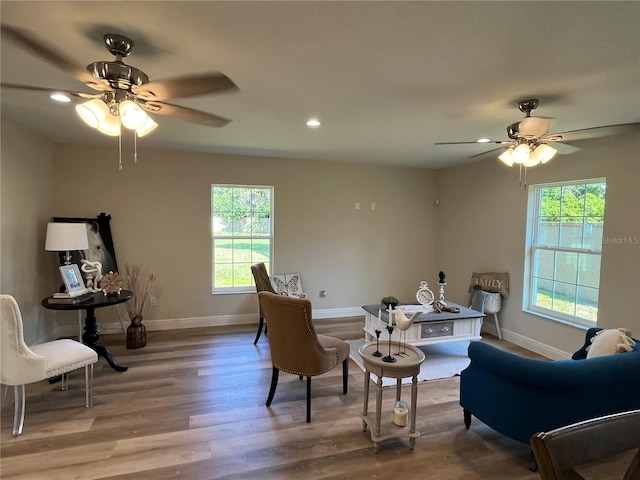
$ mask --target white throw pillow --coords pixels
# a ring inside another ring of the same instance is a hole
[[[587,358],[592,358],[602,356],[611,355],[631,351],[635,345],[634,341],[631,337],[631,331],[627,329],[621,328],[619,329],[604,329],[597,332],[591,339],[591,345],[588,347]]]

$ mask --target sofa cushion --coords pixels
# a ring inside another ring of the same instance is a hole
[[[632,350],[635,345],[635,341],[631,337],[631,331],[623,328],[617,329],[604,329],[597,332],[591,339],[591,344],[587,349],[587,358],[591,358],[627,352]]]

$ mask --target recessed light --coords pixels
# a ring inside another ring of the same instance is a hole
[[[489,138],[481,138],[476,141],[478,143],[488,143],[492,140]]]
[[[321,122],[318,120],[314,118],[315,119],[309,119],[306,123],[307,126],[313,128],[319,128],[317,127],[321,126]]]
[[[50,95],[50,98],[58,102],[68,103],[71,102],[71,98],[67,95],[63,93],[54,93]]]

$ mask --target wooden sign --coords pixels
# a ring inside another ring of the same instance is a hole
[[[476,286],[485,291],[490,292],[500,293],[503,297],[507,297],[509,292],[509,272],[495,272],[479,273],[475,272],[472,274],[471,283],[469,289],[470,293]]]

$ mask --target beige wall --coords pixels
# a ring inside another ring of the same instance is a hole
[[[56,328],[54,313],[45,311],[40,305],[40,299],[52,293],[55,288],[51,285],[49,271],[54,267],[56,259],[55,254],[44,250],[46,228],[53,198],[53,167],[54,145],[4,119],[1,128],[1,143],[0,242],[0,292],[14,296],[20,305],[23,318],[25,341],[32,343],[46,339]]]
[[[435,248],[436,222],[434,171],[422,169],[381,167],[329,162],[304,162],[291,160],[150,150],[141,139],[138,144],[140,161],[134,165],[129,149],[123,153],[124,170],[117,170],[118,156],[117,147],[58,146],[56,150],[55,173],[56,184],[73,185],[73,191],[57,187],[51,215],[68,216],[93,216],[103,211],[112,215],[111,228],[120,271],[126,263],[143,263],[154,271],[158,278],[154,293],[159,304],[146,310],[145,321],[199,319],[203,322],[257,321],[257,297],[253,294],[211,295],[210,187],[212,183],[271,185],[275,186],[275,246],[273,272],[301,272],[304,287],[320,317],[350,310],[358,314],[363,304],[378,302],[382,296],[393,294],[406,301],[413,301],[420,280],[436,281],[439,267]],[[318,296],[322,288],[328,293],[324,299]],[[376,202],[376,210],[370,210],[371,202]],[[361,202],[360,210],[355,209],[355,202]]]
[[[439,195],[441,199],[439,214],[438,254],[448,272],[450,299],[461,302],[468,298],[467,287],[472,271],[509,271],[511,283],[510,295],[500,315],[501,325],[510,339],[518,343],[529,342],[528,347],[545,346],[569,352],[584,339],[584,331],[522,312],[527,200],[528,192],[518,185],[518,169],[505,167],[494,158],[474,164],[438,171]],[[640,336],[640,245],[634,239],[640,239],[640,142],[637,135],[590,140],[581,144],[582,150],[571,155],[557,156],[547,165],[529,170],[528,184],[606,177],[607,189],[604,235],[607,239],[630,238],[632,243],[607,243],[603,244],[598,324],[603,327],[627,327]]]
[[[275,186],[275,271],[299,271],[316,311],[327,316],[357,310],[361,305],[378,301],[383,295],[394,294],[404,301],[413,301],[419,280],[427,280],[436,292],[437,272],[443,269],[447,275],[447,298],[465,304],[470,272],[494,270],[511,272],[511,293],[500,316],[507,339],[548,354],[573,351],[583,338],[583,331],[522,312],[522,294],[527,193],[519,186],[517,170],[505,168],[494,159],[439,171],[251,157],[245,157],[151,150],[139,141],[139,164],[133,164],[130,147],[123,152],[124,170],[117,171],[118,147],[56,146],[6,121],[2,125],[2,164],[1,231],[2,292],[15,294],[29,317],[28,335],[31,341],[56,332],[51,328],[56,322],[73,326],[76,317],[50,319],[38,303],[59,281],[54,255],[43,250],[45,227],[49,216],[93,216],[103,211],[113,216],[112,229],[117,257],[121,270],[126,262],[146,264],[159,276],[154,292],[159,304],[147,310],[145,322],[164,322],[162,327],[257,320],[256,295],[210,295],[210,184],[219,182]],[[640,238],[640,145],[637,135],[595,140],[583,144],[583,150],[570,156],[558,156],[551,163],[529,172],[529,183],[607,177],[606,238]],[[603,248],[599,323],[604,327],[627,326],[640,335],[640,244],[606,243]],[[99,321],[115,322],[114,311]],[[327,298],[318,298],[320,289],[327,289]],[[434,198],[440,197],[440,206],[434,206]]]

